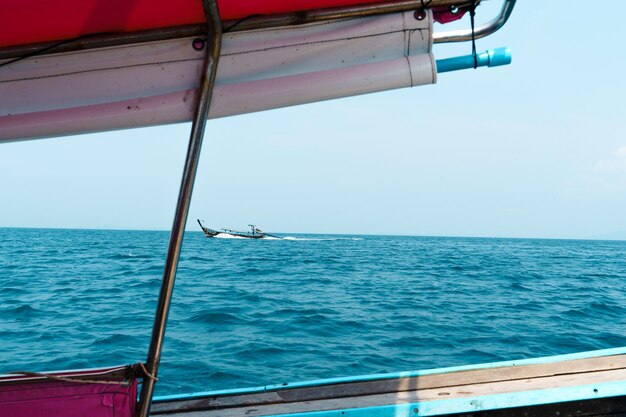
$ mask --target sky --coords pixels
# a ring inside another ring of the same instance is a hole
[[[250,222],[272,232],[607,239],[626,239],[626,61],[623,42],[626,32],[622,16],[607,6],[563,7],[571,3],[546,0],[519,0],[509,22],[496,34],[477,41],[478,51],[508,45],[514,53],[512,66],[440,74],[436,85],[404,89],[209,121],[189,216],[188,230],[198,230],[195,219],[204,219],[209,227],[245,228]],[[0,227],[31,227],[166,230],[171,227],[189,133],[190,123],[166,126],[5,144],[0,145]],[[471,53],[471,44],[434,45],[436,59]],[[494,17],[502,2],[489,0],[477,12],[479,23]]]

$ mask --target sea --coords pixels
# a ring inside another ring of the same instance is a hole
[[[328,378],[426,369],[545,356],[626,346],[626,241],[615,241],[289,234],[283,240],[206,239],[200,231],[185,234],[156,391],[157,395],[181,394]],[[1,228],[0,233],[0,372],[63,370],[145,362],[163,269],[169,232],[154,231],[82,230]]]

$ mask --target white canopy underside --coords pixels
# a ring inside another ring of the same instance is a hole
[[[421,21],[415,19],[412,12],[312,24],[303,26],[225,34],[210,114],[210,118],[215,118],[404,87],[435,83],[436,71],[432,50],[432,15]],[[192,49],[192,37],[158,42],[32,57],[0,67],[0,141],[30,139],[180,122],[191,120],[205,52]]]

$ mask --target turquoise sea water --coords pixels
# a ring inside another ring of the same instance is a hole
[[[391,372],[496,361],[626,346],[626,242],[602,241],[364,236],[297,235],[288,240],[206,239],[199,231],[186,234],[156,394],[184,393],[362,374]],[[145,360],[169,234],[163,232],[29,229],[0,229],[0,373],[19,370],[40,371],[114,365]]]

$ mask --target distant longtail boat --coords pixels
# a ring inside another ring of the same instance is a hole
[[[280,236],[272,235],[266,233],[252,224],[247,225],[252,229],[249,231],[241,231],[230,229],[224,229],[216,230],[208,228],[203,225],[198,218],[197,221],[201,228],[207,238],[213,238],[219,235],[223,235],[242,238],[255,239],[260,239],[269,237],[276,238],[281,238]]]

